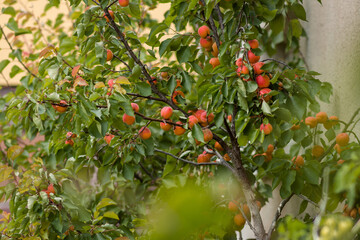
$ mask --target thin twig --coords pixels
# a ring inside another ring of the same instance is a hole
[[[187,160],[176,156],[172,154],[159,149],[156,149],[155,147],[154,151],[162,153],[172,157],[180,161],[196,166],[213,165],[223,165],[219,162],[207,162],[199,163]]]
[[[273,220],[271,225],[268,231],[266,238],[266,240],[270,240],[271,238],[272,233],[274,230],[276,226],[276,224],[278,220],[281,215],[282,211],[286,204],[287,204],[294,194],[292,193],[290,196],[282,201],[281,202],[278,207]]]
[[[262,62],[271,61],[276,62],[285,66],[290,69],[292,69],[292,67],[291,67],[284,62],[271,58],[267,58],[269,59],[262,60]]]
[[[44,81],[43,80],[29,70],[25,65],[20,58],[17,58],[21,65],[25,68],[27,72],[33,76],[35,78],[39,79],[40,81]],[[12,46],[7,37],[2,27],[0,25],[0,30],[1,30],[5,39],[7,43],[13,52],[14,51],[15,51]]]

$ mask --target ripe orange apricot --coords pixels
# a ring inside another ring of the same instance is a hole
[[[123,117],[122,119],[125,124],[130,125],[134,124],[135,122],[135,117],[133,116],[128,115],[125,113],[124,112]]]
[[[272,153],[274,150],[274,145],[273,144],[269,144],[267,148],[266,153]]]
[[[206,142],[208,142],[212,140],[213,139],[213,135],[210,129],[207,128],[203,130],[204,140]]]
[[[109,13],[112,19],[114,19],[114,12],[110,10],[109,9]],[[105,18],[107,22],[111,22],[110,21],[106,15],[105,12],[103,16],[105,17]]]
[[[67,139],[65,142],[66,145],[70,145],[73,146],[74,145],[74,141],[71,139]]]
[[[118,0],[119,4],[121,7],[125,7],[129,5],[129,0]]]
[[[138,112],[139,111],[139,107],[138,104],[134,103],[131,103],[131,106],[134,112]]]
[[[107,54],[106,61],[111,61],[113,58],[113,54],[111,50],[107,49]]]
[[[224,150],[220,143],[219,142],[215,142],[215,145],[214,146],[216,150],[220,152],[224,151]]]
[[[234,223],[238,226],[242,227],[244,226],[246,221],[244,217],[243,218],[242,214],[238,214],[234,216]]]
[[[339,119],[337,116],[330,116],[329,119],[333,124],[334,125],[336,125],[338,123]]]
[[[228,115],[227,117],[229,122],[233,121],[232,120],[232,115]]]
[[[310,117],[312,116],[308,117],[305,119],[305,124],[309,126],[311,127],[309,128],[315,128],[317,125],[317,119],[314,117]]]
[[[165,108],[164,106],[161,110],[161,117],[165,119],[169,119],[172,115],[173,113],[173,109],[171,107],[166,106]]]
[[[109,145],[111,141],[114,137],[114,135],[110,134],[106,134],[104,137],[105,142]]]
[[[207,118],[207,122],[210,123],[214,120],[214,116],[215,117],[213,113],[209,113],[211,114],[208,114]]]
[[[273,129],[271,124],[269,123],[267,124],[261,124],[260,126],[260,130],[264,132],[265,135],[269,135],[272,131]]]
[[[151,131],[150,129],[146,127],[142,127],[141,129],[140,127],[139,134],[140,138],[144,140],[149,139],[151,136]]]
[[[323,147],[319,145],[315,145],[312,149],[312,156],[316,157],[317,158],[321,156],[324,152],[324,148]]]
[[[186,132],[186,128],[185,130],[184,128],[179,126],[175,126],[174,130],[174,134],[179,136],[180,135],[184,134]],[[179,124],[183,124],[182,123],[181,121],[179,121],[175,123]]]
[[[213,43],[212,39],[211,37],[207,37],[205,38],[201,38],[200,41],[200,45],[204,48],[211,48]]]
[[[237,59],[235,63],[238,67],[243,67],[241,66],[245,65],[243,62],[242,58],[238,58],[240,59]]]
[[[264,100],[266,102],[270,101],[272,96],[270,95],[266,95],[269,94],[271,91],[272,90],[268,88],[264,88],[259,91],[260,98]]]
[[[295,124],[291,127],[291,131],[292,130],[294,131],[300,129],[300,124]]]
[[[237,69],[237,75],[240,76],[242,74],[247,75],[245,74],[249,74],[249,69],[244,65],[243,65]]]
[[[303,157],[299,155],[300,156],[294,157],[293,156],[292,162],[294,163],[295,167],[296,171],[297,170],[304,165],[304,161]]]
[[[205,38],[210,35],[210,28],[207,26],[206,25],[199,27],[198,32],[198,33],[201,38]]]
[[[225,161],[230,161],[231,160],[230,156],[226,153],[223,157]]]
[[[198,120],[194,115],[190,115],[192,116],[189,116],[188,120],[189,124],[189,128],[192,129],[194,125],[198,123]]]
[[[258,40],[254,39],[253,40],[249,40],[248,42],[251,48],[254,49],[258,48],[259,47],[259,43]]]
[[[161,75],[162,79],[168,79],[169,76],[168,72],[161,72],[160,77]]]
[[[214,68],[218,66],[219,64],[220,66],[220,62],[218,58],[216,57],[212,58],[209,60],[209,62],[212,66]]]
[[[237,212],[239,210],[237,205],[234,201],[230,201],[228,205],[228,209],[233,212]]]
[[[171,124],[164,122],[160,122],[160,125],[161,129],[165,130],[163,131],[167,131],[171,130],[172,126]]]
[[[243,209],[242,209],[245,215],[249,220],[251,216],[250,210],[247,204],[244,204],[243,207]]]
[[[337,152],[338,154],[342,154],[341,153],[344,149],[343,150],[339,144],[335,144],[334,148]]]
[[[336,137],[336,143],[340,146],[346,146],[349,142],[349,135],[346,133],[339,133]]]
[[[256,82],[259,88],[267,88],[270,84],[270,80],[268,76],[267,75],[261,76],[263,75],[260,75],[256,77]]]
[[[337,162],[337,165],[343,164],[345,161],[343,159],[339,159]]]
[[[197,162],[200,163],[209,162],[209,160],[208,156],[205,156],[207,155],[203,153],[203,154],[198,155]]]
[[[207,121],[207,116],[206,118],[207,113],[206,111],[202,109],[198,109],[194,114],[194,115],[198,120],[199,123],[202,123]]]
[[[58,112],[62,113],[66,111],[67,109],[67,102],[65,100],[61,100],[59,103],[59,105],[57,105],[53,104],[52,107]]]
[[[248,52],[248,58],[250,63],[253,64],[259,61],[260,60],[260,56],[256,56],[250,49]]]
[[[212,46],[212,52],[211,52],[214,57],[218,57],[219,52],[218,49],[216,42],[214,42]]]
[[[262,154],[265,158],[265,162],[270,162],[272,159],[272,153],[271,153],[266,152]]]
[[[328,117],[326,113],[324,112],[320,112],[316,114],[316,118],[318,123],[325,123],[328,119]]]
[[[259,75],[263,73],[265,71],[261,69],[263,67],[264,63],[265,62],[258,62],[253,65],[254,73],[257,75]]]

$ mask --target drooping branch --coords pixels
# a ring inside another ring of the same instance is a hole
[[[282,211],[286,204],[287,204],[294,194],[291,194],[289,197],[281,201],[281,202],[278,207],[273,220],[271,225],[268,231],[267,235],[266,240],[270,240],[271,239],[271,235],[274,230],[276,226],[276,224],[278,220],[281,215]]]
[[[110,21],[110,25],[114,30],[120,39],[120,40],[124,45],[125,49],[126,49],[130,56],[141,69],[142,73],[149,82],[151,86],[152,91],[157,95],[165,102],[174,109],[181,111],[188,118],[188,114],[169,99],[161,92],[160,91],[153,82],[151,77],[145,66],[135,54],[132,49],[129,45],[122,32],[118,26],[116,24],[110,14],[107,8],[103,9],[103,10],[105,14]]]
[[[169,120],[164,119],[160,119],[152,118],[146,116],[138,112],[134,112],[135,115],[137,115],[146,120],[157,122],[165,122],[172,125],[177,126],[183,127],[183,125],[181,124],[175,123]]]
[[[35,78],[40,79],[38,80],[43,81],[42,79],[29,70],[20,58],[17,58],[18,60],[25,70]],[[0,25],[0,29],[7,43],[12,51],[14,51],[14,49],[8,39],[2,27]]]

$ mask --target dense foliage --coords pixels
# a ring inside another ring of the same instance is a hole
[[[2,13],[11,16],[5,27],[1,26],[0,37],[6,41],[12,50],[8,59],[0,62],[0,73],[12,61],[19,61],[11,68],[10,78],[23,74],[18,88],[0,99],[1,140],[5,143],[1,153],[0,181],[9,181],[0,191],[3,200],[10,200],[10,214],[6,214],[0,226],[3,239],[236,239],[236,232],[248,224],[258,239],[340,239],[355,238],[359,228],[358,220],[360,143],[349,141],[349,135],[358,140],[352,130],[357,122],[357,111],[348,124],[321,111],[319,101],[328,102],[332,91],[331,84],[317,80],[319,73],[305,69],[306,63],[299,51],[299,39],[306,36],[301,24],[307,17],[301,2],[296,0],[248,1],[215,0],[109,1],[70,0],[69,16],[60,13],[54,21],[33,25],[38,16],[18,10],[15,6],[16,0],[6,0]],[[277,188],[282,200],[269,229],[265,229],[260,211]],[[280,218],[280,213],[287,202],[296,195],[302,199],[296,218],[290,215]],[[161,23],[152,19],[150,12],[165,3],[168,8]],[[50,0],[44,11],[69,3]],[[23,140],[37,138],[42,139],[32,145],[23,144]],[[346,203],[343,217],[336,209]],[[316,210],[305,214],[309,203]],[[276,59],[280,56],[287,56],[287,63]]]

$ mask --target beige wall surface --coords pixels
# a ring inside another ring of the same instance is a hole
[[[360,60],[360,0],[323,0],[322,7],[316,0],[305,1],[305,4],[308,16],[308,23],[304,26],[308,35],[308,39],[304,48],[309,67],[313,70],[321,73],[320,80],[329,82],[333,85],[334,93],[330,104],[324,104],[323,107],[329,114],[337,115],[342,120],[348,121],[356,109],[360,107],[359,97],[360,91],[360,68],[359,64]],[[355,129],[359,135],[360,128],[358,125]]]

